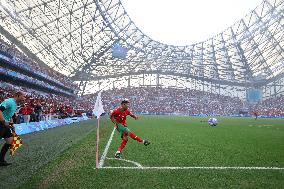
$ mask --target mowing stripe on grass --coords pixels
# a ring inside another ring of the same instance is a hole
[[[235,170],[284,170],[284,167],[117,167],[105,166],[107,167],[102,167],[100,168],[107,169],[135,169],[152,170],[154,169],[159,170],[184,170],[193,169],[197,169],[212,170],[210,169],[217,170],[223,170],[225,169],[230,170],[228,169]]]
[[[109,139],[107,144],[105,148],[102,156],[101,157],[98,168],[102,168],[104,164],[104,162],[106,158],[106,156],[108,152],[111,142],[113,138],[114,133],[116,128],[114,128]]]

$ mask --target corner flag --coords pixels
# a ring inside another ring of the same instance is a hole
[[[20,137],[14,132],[12,133],[13,137],[13,141],[10,147],[10,156],[13,156],[15,152],[23,143]]]
[[[96,115],[97,119],[99,119],[101,114],[105,112],[103,108],[103,106],[101,98],[101,92],[99,92],[97,97],[93,111],[93,114]]]
[[[99,168],[99,137],[100,139],[99,135],[99,131],[100,119],[101,114],[105,112],[103,108],[103,106],[101,98],[101,92],[99,92],[97,97],[93,111],[93,114],[96,115],[97,119],[97,135],[96,139],[97,137],[96,146],[96,168]]]

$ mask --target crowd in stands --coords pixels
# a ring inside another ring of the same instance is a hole
[[[109,111],[117,107],[119,104],[122,98],[126,98],[131,101],[131,105],[132,111],[136,112],[145,113],[168,113],[187,114],[185,115],[194,114],[205,114],[228,115],[237,114],[239,110],[242,106],[242,103],[240,99],[211,93],[194,90],[184,89],[162,88],[156,88],[150,87],[148,88],[132,88],[120,89],[105,91],[102,94],[103,103],[106,110]],[[92,94],[86,97],[92,98]]]
[[[280,97],[271,98],[261,101],[251,107],[252,110],[256,111],[258,115],[275,116],[284,116],[284,96],[278,96]]]
[[[14,71],[1,67],[1,64],[0,66],[0,74],[3,75],[8,76],[12,76],[13,78],[17,78],[17,79],[25,81],[32,84],[37,84],[35,85],[40,86],[46,88],[51,89],[57,92],[61,92],[60,93],[72,96],[74,96],[74,93],[69,91],[64,90],[60,88],[40,80],[38,80],[28,76]]]
[[[142,113],[172,113],[188,115],[196,114],[219,115],[238,115],[240,110],[243,108],[243,103],[239,98],[226,96],[194,90],[184,89],[162,88],[156,88],[151,87],[147,88],[130,88],[110,90],[102,92],[102,98],[105,111],[108,112],[119,106],[121,99],[126,98],[131,101],[131,107],[132,111]],[[259,115],[270,116],[284,116],[284,96],[281,97],[268,99],[258,103],[250,108],[250,111],[256,110]],[[96,94],[92,95],[86,95],[85,98],[90,100],[85,102],[88,104],[93,104],[96,98]]]
[[[122,99],[126,98],[130,100],[131,104],[130,110],[137,113],[162,114],[178,114],[189,115],[196,114],[219,115],[239,115],[239,110],[243,108],[243,103],[239,98],[220,95],[194,90],[184,89],[162,88],[145,87],[143,88],[131,88],[117,89],[105,91],[102,92],[102,99],[105,111],[108,113],[119,106]],[[86,95],[83,97],[71,98],[50,94],[16,86],[2,82],[0,84],[0,102],[7,98],[12,97],[16,91],[22,91],[26,93],[26,102],[18,108],[18,112],[17,123],[25,122],[25,123],[51,119],[56,118],[64,118],[68,117],[79,116],[84,112],[92,112],[96,100],[97,94]],[[280,96],[280,97],[264,100],[250,107],[250,110],[258,112],[258,115],[271,116],[284,116],[284,96]]]
[[[25,69],[32,70],[32,72],[36,73],[46,78],[55,82],[63,85],[75,90],[78,90],[78,86],[74,83],[66,76],[46,66],[40,66],[37,62],[32,59],[28,57],[23,53],[18,50],[15,46],[5,42],[0,35],[0,54],[3,53],[10,55],[13,59],[14,60],[9,63],[13,64],[17,65],[17,66]]]
[[[75,105],[76,99],[72,98],[69,98],[52,94],[49,94],[21,87],[18,87],[7,83],[1,82],[0,85],[0,103],[5,99],[13,97],[13,94],[17,91],[22,91],[26,94],[26,98],[25,103],[18,107],[18,110],[16,119],[16,123],[23,123],[34,122],[56,118],[63,118],[77,116],[82,114],[82,108],[77,105]]]

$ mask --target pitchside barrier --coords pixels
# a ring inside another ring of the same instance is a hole
[[[248,116],[237,114],[226,115],[214,114],[190,114],[174,113],[169,113],[159,112],[155,113],[139,112],[135,112],[136,114],[141,115],[166,115],[183,116],[195,116],[200,117],[213,116],[230,117],[251,117],[253,116]],[[259,115],[258,118],[284,118],[284,116],[271,116]]]
[[[56,119],[44,121],[36,122],[24,123],[18,124],[14,124],[16,133],[19,135],[28,134],[26,133],[31,133],[44,130],[51,128],[54,128],[60,126],[67,125],[89,119],[88,117],[84,116],[82,117],[76,117],[61,119]]]

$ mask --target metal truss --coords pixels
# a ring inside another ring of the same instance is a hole
[[[40,60],[59,72],[69,76],[75,81],[79,82],[84,93],[85,88],[93,88],[91,83],[103,83],[99,80],[111,82],[119,77],[127,78],[128,83],[133,83],[132,78],[141,75],[155,75],[157,86],[161,84],[164,76],[171,76],[173,83],[178,79],[193,80],[197,82],[204,82],[219,86],[234,86],[238,88],[259,87],[263,86],[269,81],[275,82],[284,71],[284,53],[283,49],[284,43],[284,31],[283,10],[284,4],[283,0],[265,0],[253,11],[224,31],[202,42],[185,46],[176,46],[164,44],[154,40],[144,34],[135,24],[128,15],[120,0],[36,0],[32,1],[18,0],[7,0],[0,6],[0,34],[7,36],[11,35],[15,37],[14,44],[28,55],[33,54]],[[129,49],[127,58],[123,60],[112,57],[112,46],[116,41]]]

